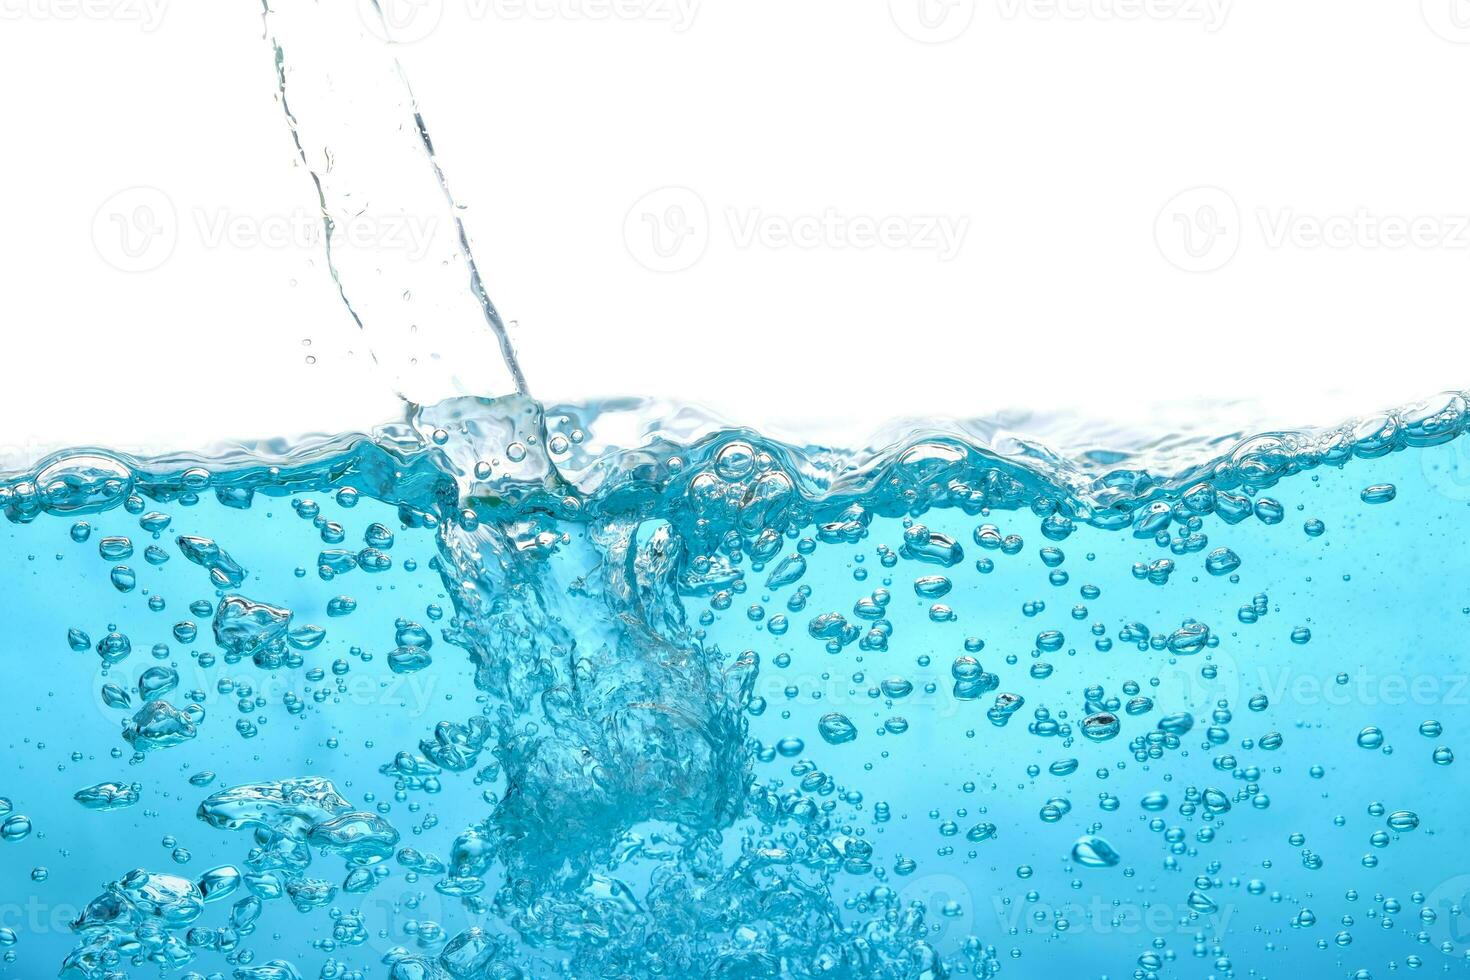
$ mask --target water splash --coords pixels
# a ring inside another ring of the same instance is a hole
[[[1464,599],[1420,587],[1383,556],[1400,536],[1459,538],[1464,505],[1436,475],[1459,449],[1466,404],[1452,395],[1365,423],[1255,437],[1173,473],[1152,470],[1145,454],[1114,453],[1109,471],[1028,445],[1001,450],[936,427],[867,451],[799,447],[681,415],[633,445],[615,445],[623,409],[544,408],[526,399],[462,399],[413,412],[408,422],[284,455],[136,461],[92,450],[54,457],[0,484],[0,506],[14,524],[10,568],[57,540],[56,593],[80,588],[85,599],[7,609],[15,630],[97,667],[76,677],[72,661],[45,682],[65,693],[69,733],[33,726],[35,742],[70,753],[80,778],[28,787],[15,847],[45,835],[85,841],[108,819],[133,843],[52,859],[47,878],[111,880],[62,949],[43,932],[20,938],[12,952],[65,959],[64,976],[94,979],[143,967],[233,969],[236,976],[351,976],[381,959],[390,978],[566,975],[1035,976],[1092,966],[1192,977],[1201,942],[1214,971],[1318,970],[1389,961],[1418,945],[1401,931],[1347,929],[1352,943],[1255,942],[1316,905],[1351,918],[1356,895],[1428,909],[1445,888],[1408,839],[1452,839],[1453,736],[1462,722],[1451,647],[1422,644],[1411,661],[1352,655],[1352,644],[1459,629]],[[139,565],[135,592],[91,588],[111,568],[99,538],[171,542],[190,561]],[[1438,683],[1433,703],[1387,703],[1401,676]],[[1340,583],[1293,592],[1328,545]],[[1343,757],[1362,753],[1364,720],[1374,731],[1371,785]],[[1465,550],[1437,548],[1435,578],[1456,579]],[[1397,590],[1376,614],[1348,600],[1360,590]],[[1148,556],[1162,551],[1181,571],[1155,581]],[[131,805],[46,807],[55,795]],[[1213,547],[1228,547],[1241,564],[1217,576]],[[138,860],[165,827],[164,865]],[[1283,859],[1277,841],[1283,821],[1303,838]],[[244,581],[210,580],[222,554]],[[173,595],[191,597],[157,641]]]
[[[1469,880],[1446,871],[1468,854],[1454,746],[1468,721],[1458,643],[1470,605],[1461,436],[1470,422],[1463,393],[1324,430],[1220,434],[1191,419],[1132,442],[1094,430],[928,420],[898,424],[857,448],[775,438],[678,407],[634,400],[546,407],[532,400],[402,70],[348,4],[265,3],[282,109],[323,213],[330,269],[348,310],[409,405],[403,420],[361,433],[142,460],[96,448],[72,449],[0,479],[11,720],[0,821],[0,901],[0,974],[106,980],[156,975],[243,980],[472,980],[507,977],[810,977],[1375,975],[1405,967],[1465,968]],[[393,227],[423,229],[422,247],[400,248]]]

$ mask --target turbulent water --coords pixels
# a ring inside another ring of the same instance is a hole
[[[1328,431],[1257,436],[1214,456],[1203,443],[1167,451],[1179,470],[1151,470],[1154,452],[1060,456],[961,426],[915,428],[863,452],[794,445],[635,403],[547,407],[515,397],[448,402],[372,433],[267,453],[137,461],[99,451],[62,453],[0,483],[7,658],[0,836],[0,941],[7,977],[450,980],[489,977],[1386,977],[1405,970],[1464,973],[1470,963],[1470,830],[1464,817],[1470,707],[1470,467],[1462,396]]]
[[[376,364],[416,409],[371,433],[142,461],[95,448],[59,453],[0,479],[0,619],[5,626],[0,775],[0,977],[82,980],[486,980],[492,978],[1388,977],[1403,971],[1470,973],[1470,822],[1465,819],[1470,721],[1470,438],[1470,408],[1461,394],[1328,430],[1250,436],[1211,431],[1208,414],[1160,419],[1152,437],[1038,426],[914,421],[861,447],[807,445],[716,422],[686,407],[629,401],[543,407],[531,398],[404,75],[351,5],[269,0],[265,28],[292,147],[321,208],[330,273]],[[356,243],[341,228],[406,213],[443,218],[425,261]]]

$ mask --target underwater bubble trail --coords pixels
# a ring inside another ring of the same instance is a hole
[[[1464,778],[1454,755],[1470,714],[1459,646],[1470,612],[1465,494],[1448,478],[1462,455],[1463,401],[1448,395],[1436,414],[1414,407],[1380,422],[1245,440],[1209,463],[1143,479],[1140,459],[1084,482],[1070,463],[1008,458],[984,444],[921,429],[871,454],[795,447],[713,424],[626,447],[599,443],[599,408],[471,399],[415,411],[404,424],[306,446],[294,455],[135,460],[93,449],[57,455],[0,482],[10,657],[8,758],[0,799],[0,975],[106,980],[135,976],[423,980],[524,976],[1093,976],[1389,975],[1404,968],[1467,972]],[[135,582],[119,592],[115,570],[125,560]],[[136,561],[150,547],[185,561]]]
[[[1470,615],[1464,393],[1328,428],[1226,436],[1195,416],[1167,419],[1132,445],[1097,446],[1088,430],[1049,443],[991,420],[906,422],[846,449],[767,437],[674,405],[626,399],[543,407],[530,394],[420,110],[384,38],[396,28],[378,4],[265,4],[280,105],[323,216],[328,267],[346,308],[405,401],[405,418],[367,432],[143,460],[93,447],[61,452],[0,480],[7,718],[0,796],[0,977],[219,980],[472,980],[545,977],[805,978],[1391,976],[1406,970],[1470,974],[1470,834],[1461,803],[1470,785],[1456,753],[1470,720],[1462,641]],[[364,218],[387,227],[417,215],[443,227],[420,254],[358,247],[341,230]]]

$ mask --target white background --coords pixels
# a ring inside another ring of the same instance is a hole
[[[1170,431],[1194,403],[1246,402],[1246,412],[1277,426],[1331,422],[1467,383],[1466,287],[1470,274],[1470,0],[1239,0],[382,0],[401,42],[397,47],[464,213],[490,294],[510,321],[532,391],[547,402],[632,394],[698,401],[743,424],[838,422],[858,433],[890,417],[1053,408]],[[255,4],[116,0],[0,0],[0,65],[6,92],[0,249],[4,464],[77,442],[146,450],[207,446],[220,440],[363,428],[400,412],[391,384],[372,365],[312,243],[211,242],[201,229],[223,219],[258,228],[309,211],[314,197],[274,98],[275,73]],[[121,269],[105,216],[118,200],[133,208],[156,192],[178,215],[176,241],[144,269]],[[964,232],[936,248],[935,222]]]

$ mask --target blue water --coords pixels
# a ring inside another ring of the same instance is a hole
[[[444,405],[374,434],[254,453],[141,461],[98,451],[61,454],[0,484],[5,758],[0,765],[0,976],[458,979],[504,977],[1386,977],[1417,971],[1462,975],[1470,962],[1470,740],[1470,459],[1461,397],[1331,430],[1196,444],[1161,471],[1143,453],[1052,455],[1034,445],[986,445],[972,430],[922,425],[870,450],[797,446],[668,414],[619,445],[598,406],[546,408],[522,398]]]
[[[264,4],[275,97],[323,225],[325,268],[374,363],[408,405],[404,420],[364,433],[154,459],[77,448],[0,478],[3,760],[0,764],[0,977],[463,980],[510,978],[1377,977],[1470,971],[1470,830],[1464,817],[1470,728],[1470,408],[1459,394],[1326,430],[1232,433],[1202,408],[1139,435],[1049,420],[904,423],[867,445],[820,445],[721,424],[686,406],[621,401],[542,407],[518,364],[418,105],[370,4]],[[355,240],[342,229],[411,217],[440,232],[419,257]]]

